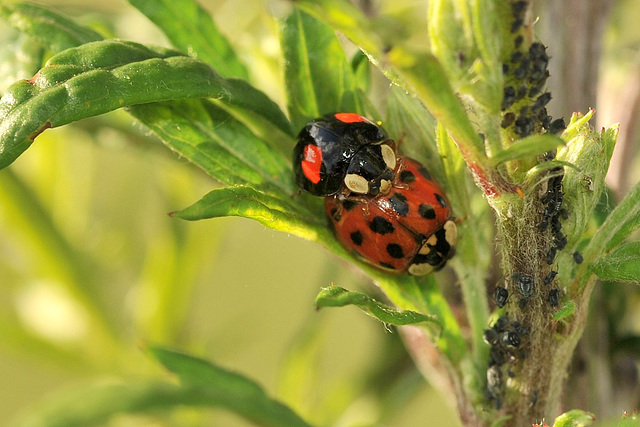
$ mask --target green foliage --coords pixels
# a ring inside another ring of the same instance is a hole
[[[350,291],[335,285],[321,291],[316,298],[315,306],[317,310],[326,307],[343,307],[349,305],[355,305],[369,315],[385,323],[393,325],[403,325],[414,324],[424,322],[432,322],[439,324],[437,318],[408,310],[396,310],[365,295],[357,292]]]
[[[266,227],[320,243],[331,252],[361,267],[380,287],[390,304],[337,286],[323,289],[315,300],[316,308],[353,305],[380,321],[397,326],[417,324],[415,341],[407,344],[421,364],[426,339],[436,345],[443,377],[455,392],[460,411],[477,424],[510,422],[487,408],[486,390],[489,350],[482,339],[491,312],[485,284],[491,262],[492,219],[489,208],[495,211],[503,246],[530,232],[530,245],[544,240],[532,225],[542,214],[531,207],[541,201],[535,195],[552,174],[564,174],[563,189],[570,217],[562,223],[568,238],[567,250],[557,265],[566,288],[565,300],[546,319],[571,325],[580,315],[596,275],[610,281],[636,282],[640,274],[639,243],[625,242],[640,225],[638,184],[597,227],[593,225],[605,189],[604,180],[617,136],[617,127],[595,132],[588,123],[592,113],[575,116],[561,137],[541,133],[517,140],[502,137],[503,60],[511,55],[512,40],[500,1],[429,1],[428,28],[430,45],[421,50],[390,42],[364,13],[346,0],[298,1],[278,21],[286,112],[251,80],[244,54],[240,55],[209,14],[193,0],[129,0],[170,39],[173,49],[120,40],[103,40],[99,33],[45,8],[24,3],[1,3],[0,13],[24,38],[17,44],[27,59],[15,69],[37,71],[32,78],[15,82],[5,92],[0,105],[0,168],[6,168],[19,158],[45,130],[122,109],[173,151],[220,184],[190,206],[170,215],[188,221],[234,216],[255,220]],[[326,220],[321,199],[300,193],[293,182],[290,155],[297,129],[314,117],[334,111],[356,111],[378,120],[403,146],[401,150],[423,162],[448,192],[461,232],[455,259],[449,263],[457,279],[442,274],[421,278],[387,274],[355,258],[335,240]],[[189,355],[152,346],[148,353],[179,378],[179,383],[147,379],[76,390],[29,413],[21,425],[79,425],[104,422],[120,412],[154,413],[186,406],[223,408],[261,426],[305,426],[309,425],[284,404],[269,397],[255,382]],[[43,234],[43,250],[68,284],[66,289],[78,299],[98,326],[95,332],[107,352],[118,352],[118,335],[92,281],[85,279],[99,268],[87,263],[56,226],[37,196],[11,169],[0,175],[1,193],[37,236]],[[175,296],[177,318],[191,289],[158,293],[158,306],[168,310]],[[570,411],[557,418],[554,426],[587,425],[593,416],[583,411]],[[175,244],[172,280],[189,275],[179,269],[205,255],[180,257],[181,245]],[[524,264],[515,250],[530,254],[519,246],[503,252],[503,267],[510,281],[510,269]],[[380,81],[393,84],[385,104],[369,98]],[[352,47],[335,32],[339,31],[361,50],[348,60],[344,47]],[[566,254],[581,248],[586,262],[578,266]],[[178,326],[166,326],[157,335],[176,338]],[[555,161],[541,161],[547,151],[559,150]],[[86,404],[66,410],[85,393]],[[460,295],[452,295],[448,285],[459,285]],[[175,240],[180,243],[182,231],[175,231]],[[579,339],[579,332],[564,341]]]

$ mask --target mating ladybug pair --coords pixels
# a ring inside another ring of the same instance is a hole
[[[424,275],[441,268],[454,253],[457,231],[448,201],[439,185],[432,180],[427,170],[417,161],[397,155],[395,142],[376,124],[362,116],[354,113],[334,113],[309,122],[300,132],[294,152],[294,166],[296,181],[301,188],[317,196],[325,197],[325,211],[340,242],[347,248],[379,268],[400,273],[407,272],[414,275]]]

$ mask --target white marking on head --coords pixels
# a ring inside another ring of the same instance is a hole
[[[382,194],[386,194],[390,191],[391,187],[391,181],[382,179],[380,182],[380,193]]]
[[[363,194],[367,194],[369,191],[369,182],[364,178],[356,174],[348,174],[345,176],[344,183],[348,189],[355,193]]]

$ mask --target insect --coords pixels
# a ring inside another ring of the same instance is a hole
[[[495,297],[496,305],[500,308],[504,307],[504,305],[506,305],[509,294],[507,289],[503,287],[499,286],[497,286],[495,290],[494,299]]]
[[[340,192],[370,195],[384,194],[390,189],[397,163],[395,144],[387,135],[381,127],[368,119],[356,113],[332,113],[311,121],[299,132],[297,144],[294,149],[293,162],[296,182],[304,190],[316,196],[330,196]]]
[[[448,259],[454,255],[457,236],[457,226],[453,220],[450,205],[439,185],[433,181],[424,167],[414,160],[400,157],[396,176],[387,194],[380,194],[374,197],[345,197],[340,194],[325,198],[325,211],[333,226],[337,239],[347,248],[377,267],[398,273],[407,272],[413,275],[424,275],[443,267]]]

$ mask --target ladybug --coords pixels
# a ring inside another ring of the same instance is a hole
[[[330,196],[341,192],[345,194],[352,193],[368,195],[384,194],[390,189],[397,163],[395,144],[377,124],[356,113],[333,113],[311,121],[302,129],[298,136],[298,141],[294,149],[293,160],[296,182],[304,190],[316,196]]]
[[[339,241],[346,247],[377,267],[399,273],[407,272],[413,275],[424,275],[443,267],[448,259],[453,256],[457,235],[457,226],[453,220],[449,204],[442,190],[430,177],[426,169],[420,163],[408,158],[399,158],[397,175],[387,194],[373,197],[347,197],[340,195],[325,198],[325,210]]]

